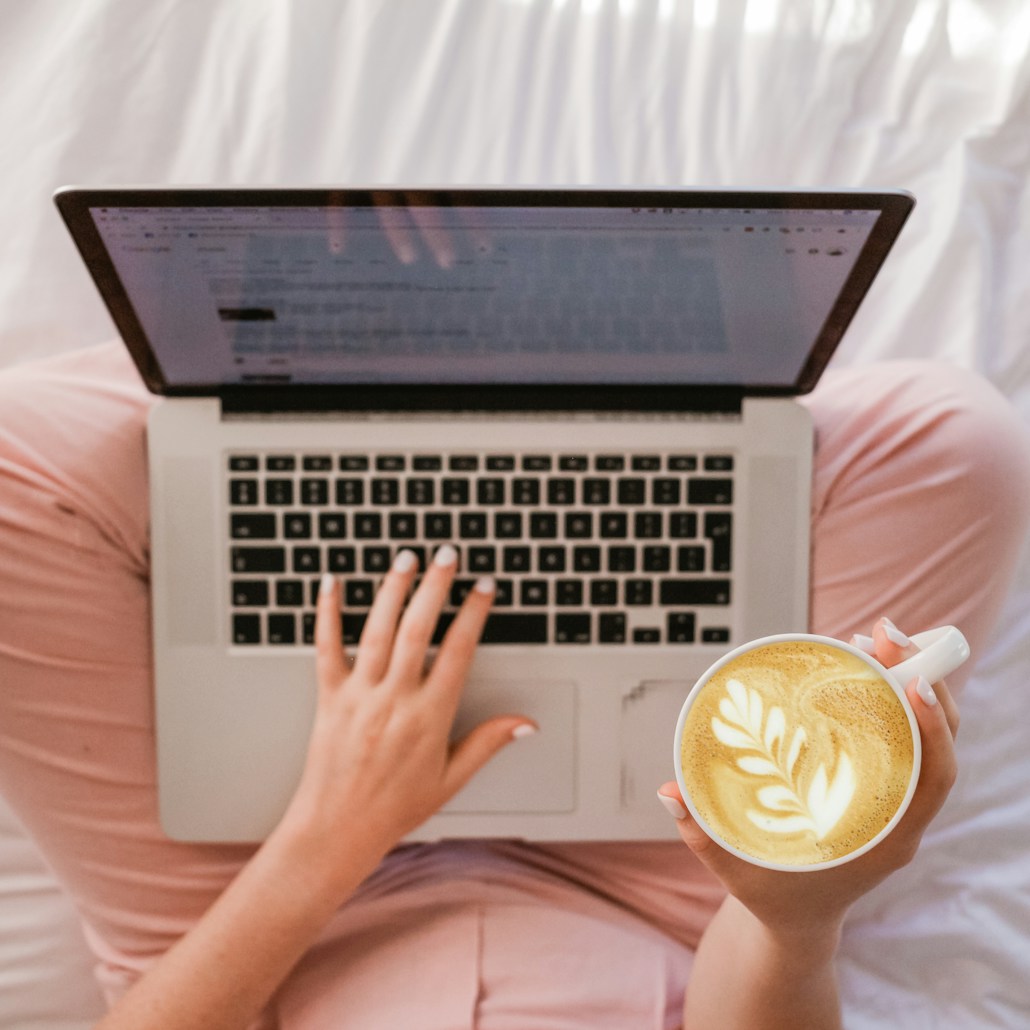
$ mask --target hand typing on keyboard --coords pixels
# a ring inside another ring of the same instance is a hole
[[[317,844],[316,853],[363,854],[373,863],[454,795],[489,759],[512,739],[534,731],[536,725],[520,714],[497,716],[479,725],[453,747],[448,738],[469,668],[493,600],[494,584],[490,576],[477,580],[451,622],[429,671],[424,667],[440,613],[450,593],[457,564],[457,552],[447,544],[440,548],[407,604],[418,563],[412,551],[401,550],[385,577],[364,622],[358,654],[352,668],[345,657],[341,632],[341,588],[329,573],[323,578],[317,601],[315,636],[318,691],[317,708],[304,773],[281,826]]]

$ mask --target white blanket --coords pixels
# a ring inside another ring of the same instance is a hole
[[[99,341],[113,329],[48,199],[63,183],[813,185],[905,187],[917,195],[917,209],[835,360],[844,363],[899,356],[937,356],[986,373],[1030,419],[1030,10],[1025,0],[426,0],[147,0],[10,0],[0,12],[0,134],[5,184],[0,200],[0,365]],[[913,864],[857,907],[843,943],[840,969],[848,1028],[1022,1028],[1030,1026],[1030,564],[1025,561],[994,645],[981,659],[964,701],[960,783]],[[64,1029],[85,1025],[99,1003],[85,973],[89,962],[67,905],[9,814],[0,810],[0,1026]]]

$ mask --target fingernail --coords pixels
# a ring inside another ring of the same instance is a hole
[[[393,563],[393,568],[395,572],[404,573],[409,571],[417,564],[417,557],[414,552],[409,549],[402,549],[396,556]]]
[[[321,596],[327,596],[333,593],[335,585],[335,577],[330,573],[324,573],[321,579],[320,584],[319,592]]]
[[[455,564],[458,556],[456,549],[447,543],[438,549],[435,554],[432,562],[437,565],[446,567]]]
[[[474,583],[474,589],[478,592],[484,594],[493,594],[496,588],[494,577],[490,576],[482,576]]]
[[[911,643],[910,638],[903,633],[888,619],[884,618],[882,621],[884,631],[887,637],[891,642],[900,647],[908,647]]]
[[[851,644],[871,656],[875,655],[875,643],[873,637],[857,634],[851,638]]]
[[[534,735],[537,731],[537,727],[529,723],[522,723],[515,727],[512,731],[511,735],[513,739],[519,739]]]
[[[678,820],[685,819],[688,813],[686,809],[678,799],[672,798],[660,793],[657,794],[658,799],[671,816]]]
[[[925,705],[930,708],[936,706],[938,702],[936,695],[931,685],[925,677],[921,676],[917,678],[916,687],[916,692]]]

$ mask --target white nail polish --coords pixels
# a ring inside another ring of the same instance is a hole
[[[889,620],[885,618],[883,622],[884,631],[888,639],[897,646],[902,647],[908,647],[911,643],[911,639],[902,632]]]
[[[482,576],[474,583],[474,591],[484,594],[494,594],[496,587],[494,577],[490,576]]]
[[[393,570],[400,573],[405,573],[411,570],[417,564],[417,557],[414,552],[408,549],[402,549],[396,556],[393,563]]]
[[[687,817],[687,811],[678,799],[672,798],[660,793],[657,794],[658,799],[673,818],[681,820]]]
[[[875,655],[875,643],[873,638],[865,635],[855,634],[851,640],[852,645],[871,656]]]
[[[523,723],[515,727],[511,733],[512,739],[520,739],[534,735],[537,731],[537,727],[528,723]]]
[[[916,686],[916,692],[925,705],[932,708],[937,705],[938,700],[934,691],[930,683],[924,677],[920,676],[917,681]]]
[[[443,567],[454,565],[457,561],[457,551],[450,544],[445,544],[438,549],[433,558],[433,563]]]
[[[335,585],[335,577],[330,573],[324,573],[321,579],[319,591],[321,596],[328,596],[333,592]]]

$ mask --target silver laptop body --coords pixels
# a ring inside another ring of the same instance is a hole
[[[672,775],[672,737],[679,707],[694,678],[725,650],[757,635],[807,628],[812,426],[795,396],[813,388],[913,205],[907,193],[858,191],[368,190],[68,188],[56,202],[157,404],[149,421],[155,700],[160,816],[170,837],[194,841],[259,841],[276,825],[302,768],[313,711],[313,591],[324,570],[339,573],[346,589],[344,624],[352,646],[378,579],[399,547],[414,547],[424,562],[443,541],[457,545],[463,561],[454,598],[482,571],[496,576],[500,592],[454,728],[457,736],[488,714],[519,711],[537,720],[542,731],[506,749],[415,838],[640,839],[672,836],[654,790]]]

